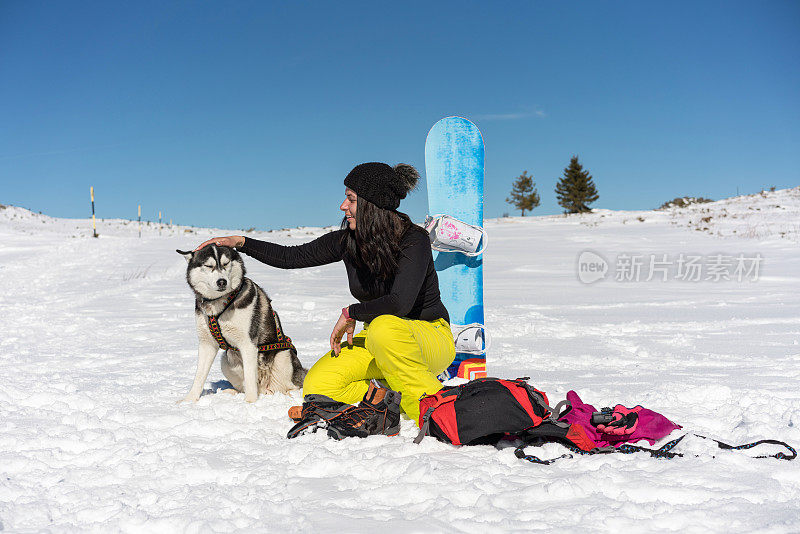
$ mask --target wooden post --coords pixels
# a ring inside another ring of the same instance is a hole
[[[91,203],[92,211],[92,215],[93,237],[97,239],[98,235],[96,229],[95,207],[94,202],[94,193],[93,186],[91,186],[90,189]]]

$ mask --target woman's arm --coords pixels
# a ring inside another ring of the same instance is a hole
[[[340,261],[343,255],[342,236],[343,230],[338,230],[324,235],[307,243],[296,246],[285,246],[241,236],[229,236],[212,238],[199,245],[195,251],[211,244],[236,248],[241,252],[274,267],[289,269],[317,266]]]
[[[294,246],[285,246],[245,237],[242,244],[237,247],[239,251],[273,267],[288,269],[311,267],[332,263],[342,260],[343,255],[342,236],[344,230],[338,230],[324,235],[305,244]]]

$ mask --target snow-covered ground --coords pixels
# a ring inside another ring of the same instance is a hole
[[[185,261],[173,250],[190,248],[220,230],[146,226],[140,240],[135,222],[99,220],[100,239],[92,239],[89,221],[56,219],[8,206],[0,212],[0,528],[10,532],[120,531],[147,532],[487,532],[562,531],[800,532],[800,463],[748,457],[775,449],[724,453],[700,438],[688,438],[678,447],[687,457],[661,461],[642,455],[604,455],[566,459],[545,467],[515,459],[512,449],[454,447],[428,439],[414,446],[415,425],[406,419],[400,436],[332,441],[319,434],[287,441],[287,409],[301,397],[262,397],[250,406],[239,396],[213,393],[225,383],[217,364],[198,404],[175,404],[188,391],[197,361],[192,296],[184,280]],[[486,320],[493,337],[488,372],[496,377],[526,376],[555,403],[573,389],[595,406],[642,403],[695,432],[734,443],[773,437],[800,446],[800,188],[663,211],[621,212],[601,210],[589,215],[506,218],[486,222],[491,240],[485,259]],[[343,265],[282,272],[246,258],[249,275],[266,289],[308,367],[324,352],[339,309],[350,302]],[[250,235],[282,243],[300,243],[326,231],[317,227]],[[607,265],[605,279],[585,284],[578,278],[578,258],[587,264]],[[555,457],[566,451],[552,443],[535,452],[541,457]]]

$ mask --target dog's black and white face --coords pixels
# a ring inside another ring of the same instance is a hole
[[[220,298],[241,286],[245,273],[244,264],[238,252],[234,249],[211,244],[195,252],[177,251],[186,258],[188,263],[186,277],[187,282],[196,294],[208,300]]]

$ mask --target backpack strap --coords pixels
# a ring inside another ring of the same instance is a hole
[[[779,452],[773,455],[768,455],[756,456],[753,458],[775,458],[790,461],[797,458],[797,451],[792,447],[786,443],[781,441],[769,439],[760,440],[750,443],[733,446],[714,439],[695,434],[693,435],[716,442],[720,449],[729,450],[745,450],[750,449],[762,444],[770,444],[784,446],[790,453],[789,455]]]
[[[535,456],[531,455],[526,455],[524,452],[524,445],[515,449],[514,453],[517,458],[526,460],[532,463],[543,465],[547,465],[551,464],[560,459],[567,458],[573,458],[573,454],[564,454],[558,457],[546,460],[543,460]]]
[[[565,447],[578,454],[585,455],[603,453],[615,453],[630,454],[638,452],[648,452],[651,457],[671,459],[685,456],[681,453],[671,452],[689,433],[670,441],[657,449],[652,449],[629,444],[624,444],[617,448],[611,447],[600,448],[589,451],[584,451],[571,444],[563,443]],[[717,440],[696,434],[691,434],[697,437],[714,441],[721,450],[747,450],[762,444],[782,445],[789,451],[789,455],[782,452],[771,455],[754,456],[754,458],[773,458],[790,461],[798,457],[795,449],[786,443],[778,440],[767,439],[740,445],[730,445]],[[550,460],[542,460],[535,456],[525,454],[524,448],[531,443],[525,443],[515,450],[515,457],[543,465],[548,465],[561,458],[571,458],[570,453]]]
[[[773,458],[791,461],[797,457],[797,453],[795,449],[786,443],[778,440],[766,439],[740,445],[730,445],[712,438],[696,434],[692,434],[693,436],[712,441],[716,443],[720,449],[727,450],[747,450],[762,444],[770,444],[783,446],[789,451],[790,455],[780,452],[773,455],[768,455],[754,456],[753,458],[763,459],[764,458]],[[649,452],[653,457],[666,458],[682,457],[684,454],[668,452],[689,434],[687,434],[669,442],[660,448],[656,450],[646,448],[628,444],[622,445],[615,450],[624,454],[628,454],[636,452]]]
[[[459,387],[455,387],[445,390],[441,390],[437,393],[433,395],[423,395],[420,400],[427,398],[433,398],[434,402],[427,409],[424,414],[421,414],[420,423],[420,431],[414,440],[414,444],[419,444],[425,436],[429,434],[431,417],[434,411],[442,405],[455,402],[461,390]]]
[[[547,407],[551,414],[547,420],[554,424],[559,425],[569,426],[569,423],[559,421],[559,419],[568,413],[572,408],[571,403],[567,400],[563,400],[558,403],[552,408],[548,406]],[[565,407],[566,407],[562,414],[561,409]]]
[[[631,454],[637,452],[645,452],[649,453],[651,457],[671,459],[677,457],[684,457],[681,453],[670,452],[676,445],[686,437],[685,435],[670,441],[658,449],[651,449],[629,444],[624,444],[610,452],[618,452],[624,454]]]
[[[428,434],[430,426],[430,417],[435,407],[430,407],[423,416],[423,423],[418,434],[413,441],[415,444],[419,444],[424,438]]]
[[[571,403],[567,400],[563,400],[557,403],[555,407],[551,407],[548,402],[547,397],[530,385],[527,381],[530,377],[522,377],[514,380],[508,380],[508,382],[513,382],[526,389],[532,398],[536,400],[539,405],[546,410],[549,414],[544,420],[562,428],[568,428],[570,424],[558,420],[567,414],[572,408]],[[566,408],[562,413],[561,408]]]

